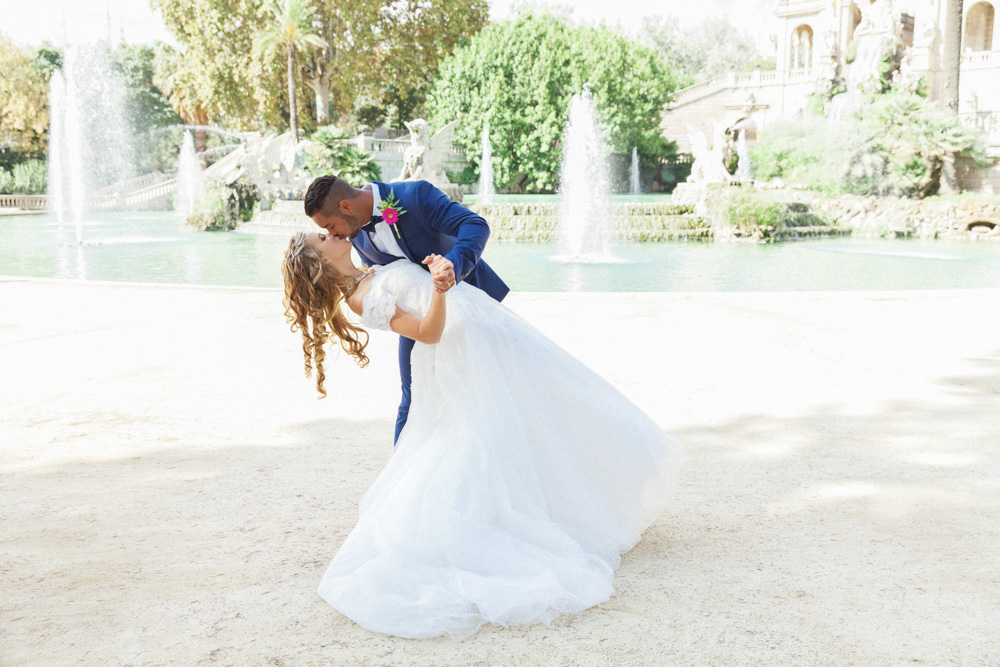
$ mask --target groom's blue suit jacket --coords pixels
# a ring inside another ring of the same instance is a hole
[[[408,260],[427,269],[422,260],[431,253],[441,255],[453,262],[456,279],[477,287],[496,300],[501,301],[509,291],[508,287],[486,263],[480,259],[490,231],[485,219],[452,201],[437,188],[425,181],[387,183],[375,182],[383,201],[393,196],[405,212],[393,227],[398,233],[396,241]],[[411,398],[410,356],[415,341],[400,336],[399,356],[402,396],[395,427],[394,441],[398,440],[407,419]],[[366,263],[383,265],[394,262],[396,258],[377,249],[366,232],[362,231],[351,242]]]
[[[375,182],[383,201],[393,195],[404,212],[393,227],[398,233],[395,239],[408,260],[426,268],[421,262],[430,253],[442,255],[453,263],[456,278],[482,290],[497,301],[501,301],[510,290],[492,269],[480,258],[490,233],[489,227],[483,218],[450,199],[440,190],[425,180],[389,183]],[[397,259],[378,250],[364,231],[351,241],[361,257],[371,264],[387,264]]]

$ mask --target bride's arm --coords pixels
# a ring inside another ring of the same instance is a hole
[[[433,291],[429,308],[425,316],[421,319],[402,310],[397,307],[396,312],[390,321],[390,327],[395,333],[425,344],[435,344],[439,342],[444,326],[446,317],[445,292]]]

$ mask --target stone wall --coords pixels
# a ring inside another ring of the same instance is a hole
[[[777,191],[777,198],[791,203],[789,216],[782,228],[770,237],[741,236],[728,225],[712,225],[708,219],[694,214],[692,207],[669,204],[612,204],[612,228],[618,242],[660,242],[678,240],[706,240],[763,242],[825,237],[849,234],[868,236],[968,237],[1000,240],[1000,197],[915,200],[872,197],[844,196],[833,199],[803,190]],[[516,203],[474,204],[467,207],[484,217],[491,226],[491,241],[548,243],[557,241],[558,219],[558,203]],[[239,227],[242,232],[289,235],[295,231],[316,231],[315,225],[304,214],[302,200],[279,200],[267,211],[260,211],[252,221]],[[832,224],[824,224],[809,213],[796,214],[796,202],[803,204],[803,209],[821,212]]]
[[[796,192],[788,195],[805,202],[814,209],[822,211],[837,221],[838,225],[851,228],[856,235],[875,236],[916,236],[924,238],[951,237],[979,237],[1000,239],[1000,197],[996,197],[913,200],[877,197],[843,196],[833,199],[806,192]]]
[[[691,239],[711,239],[712,231],[707,220],[694,215],[692,208],[666,204],[619,203],[611,205],[611,226],[614,238],[620,242],[652,242]],[[556,241],[558,234],[558,203],[535,203],[474,204],[467,207],[487,220],[491,229],[491,240],[547,243]]]

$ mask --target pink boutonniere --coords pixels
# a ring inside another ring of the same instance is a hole
[[[382,201],[378,207],[382,215],[383,221],[392,227],[396,234],[397,238],[401,238],[398,230],[395,226],[398,221],[400,216],[407,212],[400,205],[399,201],[394,197],[394,192],[390,189],[388,198]]]

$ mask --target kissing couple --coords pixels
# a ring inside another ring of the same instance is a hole
[[[674,495],[682,448],[615,388],[501,303],[510,289],[481,258],[490,233],[487,222],[425,181],[369,183],[358,189],[337,176],[314,179],[305,196],[305,212],[320,230],[293,235],[282,262],[287,318],[301,336],[307,376],[314,371],[317,390],[325,396],[325,345],[334,340],[363,367],[370,328],[398,333],[402,394],[394,434],[395,447],[382,472],[360,500],[358,521],[334,557],[319,586],[319,594],[337,610],[369,630],[411,639],[448,634],[461,640],[485,624],[548,623],[561,613],[576,613],[609,599],[621,554],[632,548]],[[609,325],[595,313],[592,328],[596,340]],[[367,270],[353,264],[352,249],[360,256]]]

